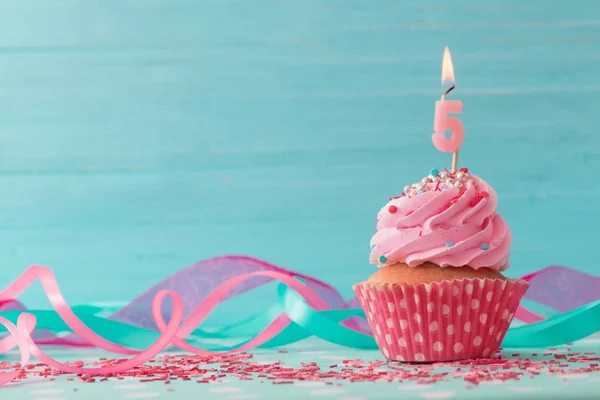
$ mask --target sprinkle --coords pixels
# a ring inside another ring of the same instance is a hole
[[[387,258],[383,255],[382,254],[379,258],[379,262],[381,263],[385,263],[387,260]]]
[[[395,214],[398,209],[396,206],[392,205],[390,205],[388,209],[389,212],[393,214],[394,212]]]
[[[464,167],[462,169],[461,167],[459,171],[464,173],[468,173],[469,169],[468,171],[468,168]]]
[[[485,198],[487,198],[489,197],[489,193],[487,191],[483,191],[481,192],[476,194],[475,199],[470,203],[471,207],[473,207],[478,204],[479,201]]]
[[[439,175],[439,170],[435,168],[434,168],[430,170],[430,174],[433,176],[435,176]]]
[[[377,246],[374,244],[370,246],[371,250],[375,248]]]
[[[427,385],[439,383],[462,382],[465,387],[474,388],[484,382],[512,382],[533,379],[537,376],[553,375],[567,379],[567,375],[585,377],[585,374],[600,372],[599,359],[592,351],[589,355],[581,355],[574,352],[554,358],[551,350],[543,355],[551,357],[535,360],[524,358],[516,353],[509,357],[498,355],[491,356],[487,359],[469,360],[419,365],[380,361],[369,361],[357,359],[345,360],[328,368],[313,361],[304,360],[299,367],[288,365],[281,361],[256,362],[253,355],[242,353],[203,356],[197,355],[188,355],[162,356],[143,365],[124,372],[102,376],[79,375],[81,382],[116,381],[122,380],[127,377],[140,381],[162,381],[166,384],[174,380],[185,381],[192,380],[200,384],[220,383],[225,378],[264,383],[270,382],[275,385],[305,382],[319,382],[325,386],[338,386],[343,382],[412,382],[427,389]],[[55,375],[69,375],[52,369],[37,363],[34,369],[26,369],[20,378],[21,382],[28,378],[49,377]],[[108,359],[84,364],[91,366],[118,364],[119,359]],[[9,367],[8,363],[0,362],[0,369]]]
[[[482,243],[480,247],[481,247],[481,249],[485,251],[486,250],[488,250],[490,246],[489,245],[488,243]]]
[[[418,195],[420,195],[424,193],[423,189],[422,191],[421,189],[418,193]]]
[[[446,247],[449,247],[447,248],[454,246],[455,243],[451,241],[449,241],[445,243]]]

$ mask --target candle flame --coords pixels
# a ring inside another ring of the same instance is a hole
[[[455,78],[451,55],[448,47],[446,46],[444,50],[442,62],[442,86],[449,84],[449,85],[453,85],[455,82]]]

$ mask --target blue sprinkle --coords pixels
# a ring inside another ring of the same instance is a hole
[[[447,189],[447,188],[445,185],[442,189],[442,191],[446,191]]]
[[[418,195],[420,195],[424,193],[423,189],[422,191],[421,189],[418,193]]]
[[[373,249],[377,246],[374,244],[369,247],[372,249]]]
[[[438,169],[433,168],[433,169],[430,170],[430,174],[433,176],[437,176],[439,173]]]
[[[451,241],[445,243],[446,247],[450,247],[454,246],[455,243]]]
[[[379,258],[379,262],[382,263],[383,263],[387,262],[387,258],[383,255],[382,254]]]
[[[485,251],[486,250],[488,250],[490,246],[489,245],[488,243],[482,243],[480,247],[481,247],[481,249]]]

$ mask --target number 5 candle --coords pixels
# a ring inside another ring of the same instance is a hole
[[[460,100],[445,100],[446,95],[456,87],[451,56],[447,46],[444,51],[442,63],[442,91],[444,86],[451,83],[451,87],[443,93],[440,100],[436,102],[435,106],[434,129],[432,140],[435,147],[441,152],[453,152],[452,172],[456,172],[458,161],[458,154],[464,138],[464,127],[462,121],[457,117],[449,116],[452,114],[462,114],[463,104]],[[446,137],[445,132],[450,130],[450,138]]]

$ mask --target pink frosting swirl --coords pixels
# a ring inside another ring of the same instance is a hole
[[[412,267],[428,262],[434,263],[442,267],[457,266],[468,266],[475,269],[484,267],[502,271],[508,268],[510,247],[512,242],[512,234],[507,224],[497,212],[497,194],[488,183],[472,174],[461,188],[433,182],[428,183],[420,194],[406,195],[393,199],[379,211],[377,221],[377,231],[371,240],[371,262],[379,266],[404,263]]]

